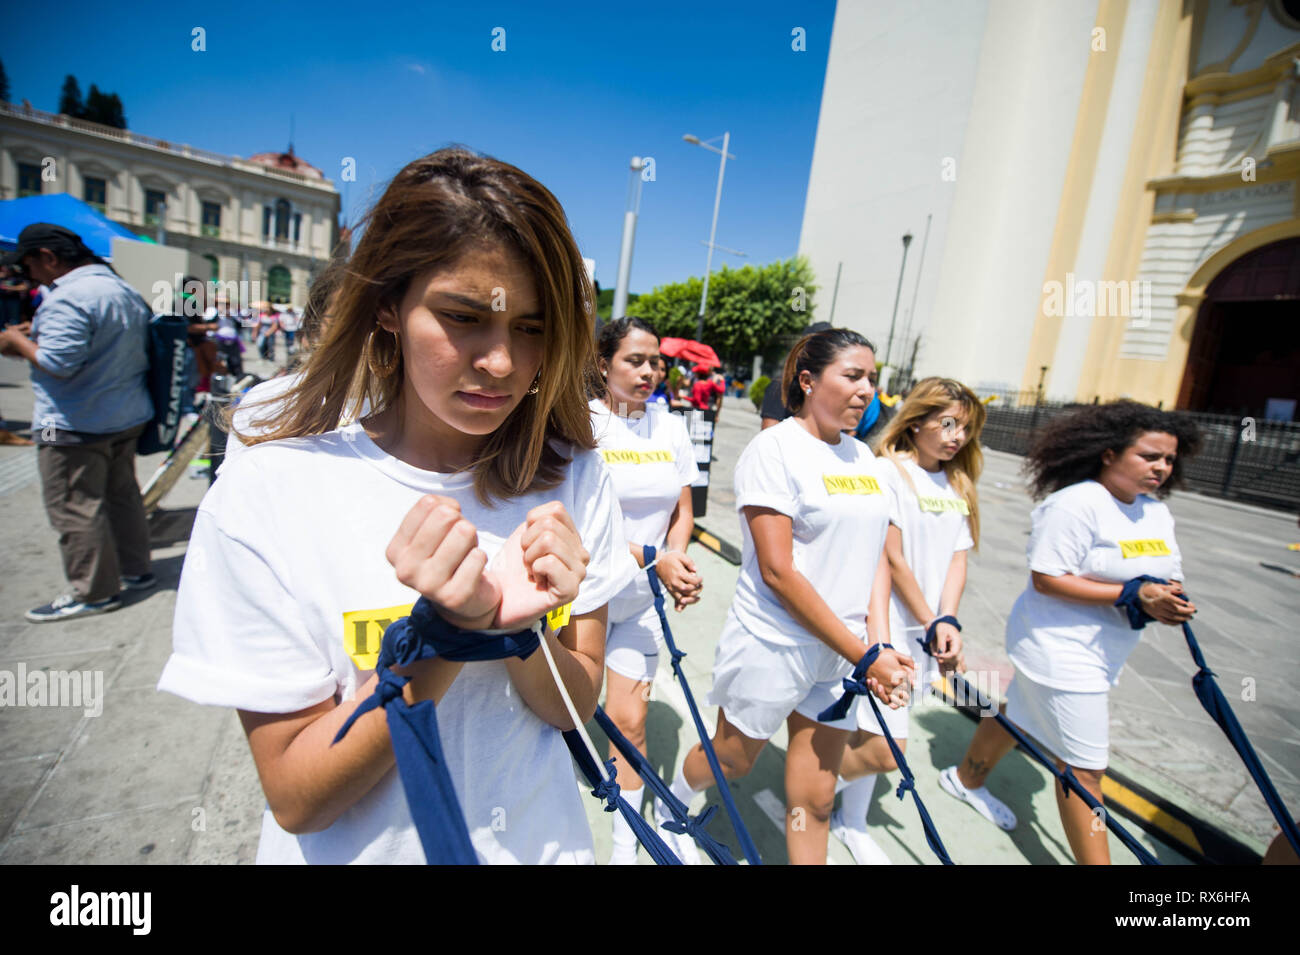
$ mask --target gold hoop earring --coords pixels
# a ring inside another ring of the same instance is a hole
[[[401,352],[400,339],[396,333],[392,333],[393,349],[392,356],[386,361],[378,361],[376,354],[376,341],[375,334],[379,329],[378,325],[370,334],[367,344],[367,364],[371,372],[378,377],[383,378],[389,377],[395,373],[401,364]]]

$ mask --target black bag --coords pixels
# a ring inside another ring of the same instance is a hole
[[[146,383],[154,408],[154,416],[139,439],[136,454],[145,455],[172,450],[180,425],[188,380],[189,345],[187,338],[189,320],[182,316],[168,315],[157,315],[149,322],[149,366]]]

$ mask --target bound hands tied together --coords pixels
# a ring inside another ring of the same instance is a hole
[[[575,601],[590,558],[569,515],[559,502],[548,502],[529,511],[524,522],[512,532],[489,567],[486,552],[479,546],[477,528],[463,516],[457,500],[426,494],[410,509],[385,552],[400,581],[436,604],[445,620],[464,630],[517,629],[527,627],[549,611]]]
[[[686,554],[679,551],[664,551],[656,558],[655,569],[660,580],[675,602],[675,609],[679,612],[689,605],[699,601],[702,588],[702,577],[698,572],[695,562]]]

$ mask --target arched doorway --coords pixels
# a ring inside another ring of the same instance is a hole
[[[1246,253],[1222,269],[1207,287],[1198,312],[1179,395],[1178,407],[1186,410],[1265,417],[1271,407],[1273,416],[1295,421],[1300,405],[1300,238],[1287,238]]]

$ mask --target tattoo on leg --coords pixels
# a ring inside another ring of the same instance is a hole
[[[975,760],[968,757],[966,761],[972,775],[979,776],[986,775],[988,765],[986,760]]]

